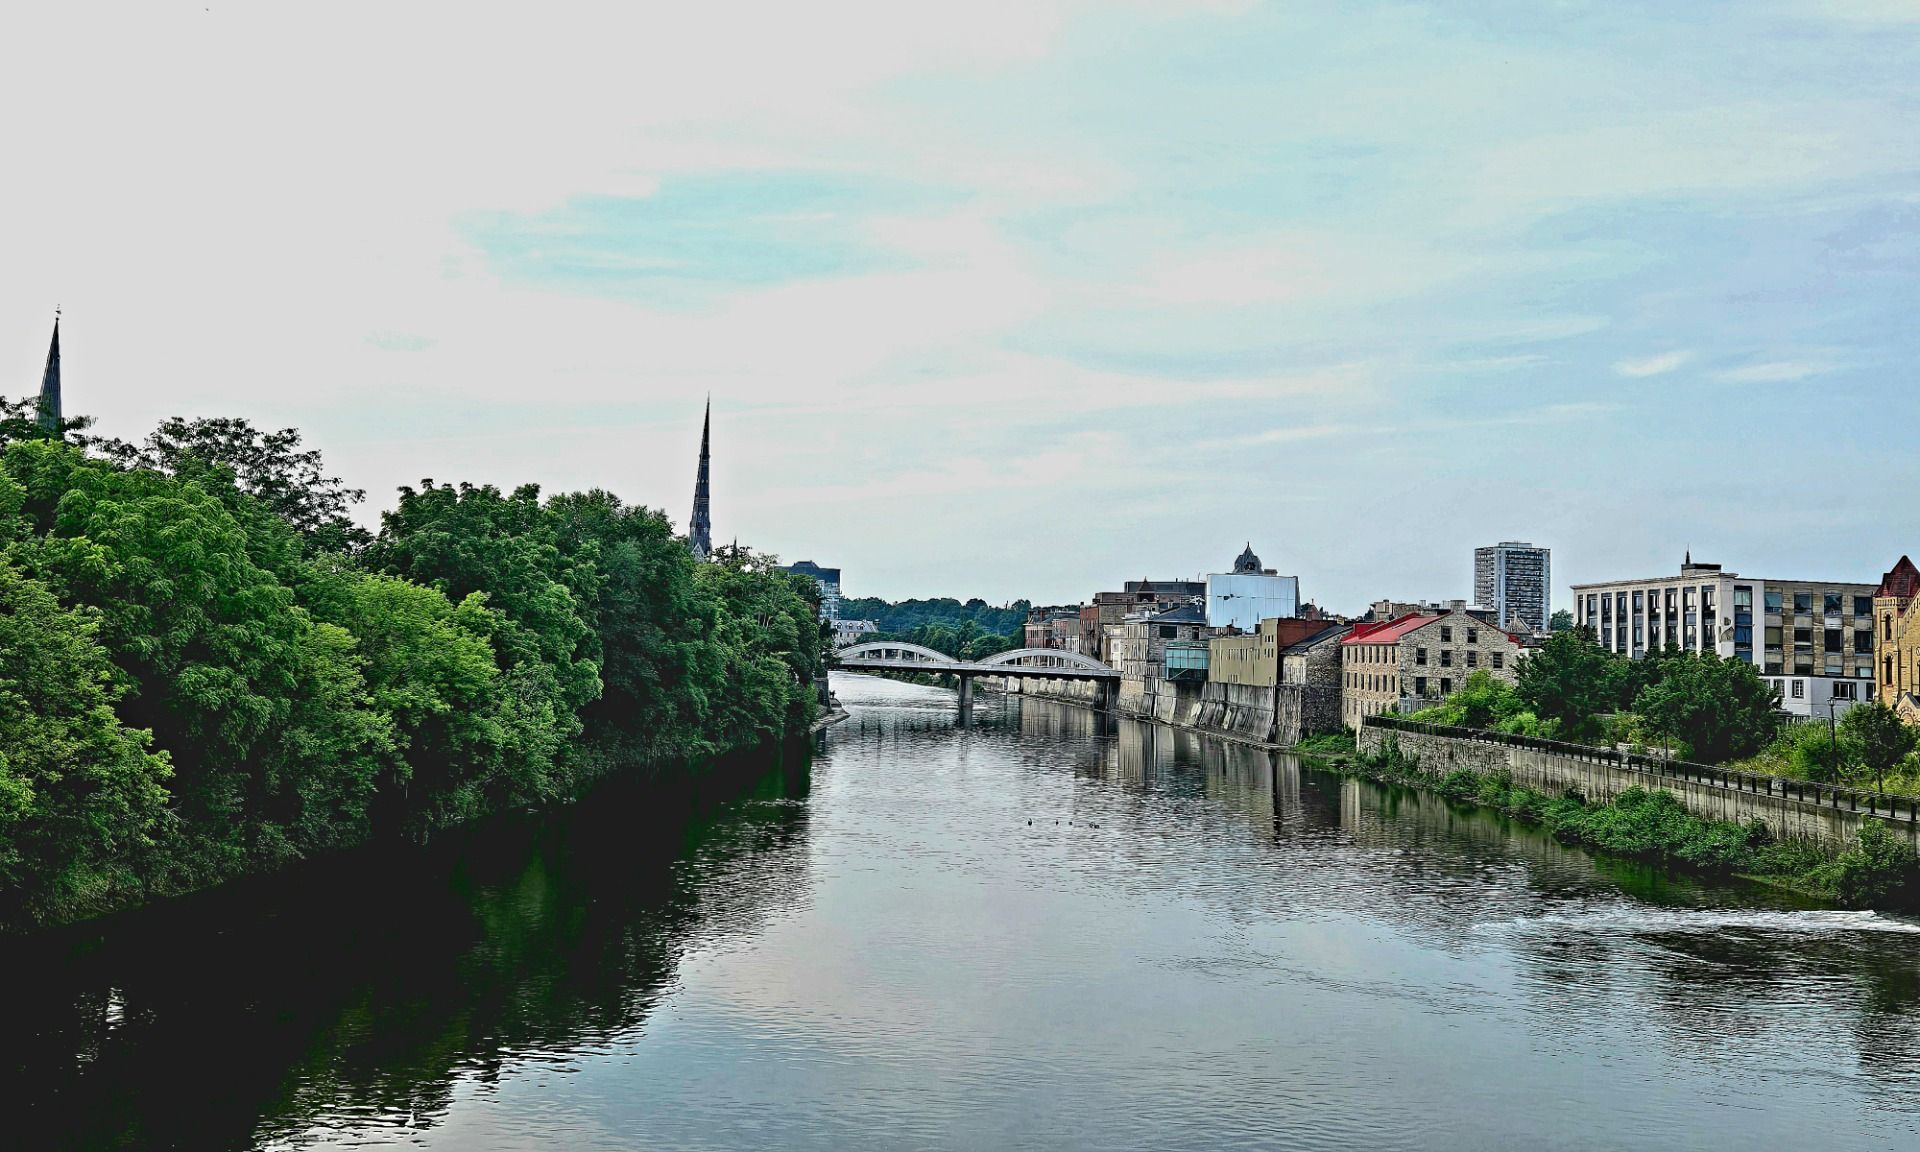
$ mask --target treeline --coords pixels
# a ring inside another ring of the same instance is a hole
[[[903,638],[918,629],[939,625],[957,632],[971,624],[975,634],[1020,635],[1031,605],[1028,600],[1017,600],[1007,606],[995,607],[976,597],[963,603],[953,598],[913,599],[895,603],[877,598],[842,598],[840,611],[842,618],[871,620],[883,634]]]
[[[1010,636],[983,631],[969,620],[956,628],[940,622],[923,625],[904,633],[877,632],[861,639],[882,640],[899,640],[917,644],[962,660],[976,660],[1022,646],[1024,629],[1016,628]]]
[[[139,446],[90,436],[79,419],[53,439],[36,428],[34,401],[0,402],[0,927],[74,919],[377,838],[414,838],[488,812],[567,798],[611,766],[725,752],[772,740],[810,721],[824,649],[813,582],[777,571],[773,559],[722,548],[712,563],[696,563],[663,514],[598,490],[543,498],[537,488],[434,484],[404,489],[376,536],[345,515],[361,494],[343,486],[291,429],[263,434],[240,420],[170,420]]]

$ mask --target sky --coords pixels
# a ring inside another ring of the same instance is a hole
[[[1675,572],[1683,551],[1754,576],[1872,580],[1920,540],[1920,0],[1431,4],[1074,2],[538,5],[143,3],[14,4],[0,16],[0,395],[36,388],[52,313],[61,307],[67,406],[132,439],[168,415],[241,415],[264,427],[298,426],[378,513],[419,479],[610,490],[687,522],[703,401],[713,397],[715,538],[842,568],[846,594],[1075,602],[1124,581],[1224,571],[1245,542],[1322,606],[1356,612],[1374,598],[1467,597],[1473,546],[1517,538],[1552,547],[1558,607],[1569,583]]]

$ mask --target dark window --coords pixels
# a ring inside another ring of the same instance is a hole
[[[1805,645],[1810,646],[1812,641],[1812,627],[1795,627],[1794,632],[1794,639],[1796,646]]]
[[[1478,655],[1477,651],[1471,650],[1465,652],[1465,659],[1466,667],[1475,669],[1478,665]]]
[[[1888,641],[1892,641],[1892,618],[1891,614],[1887,614],[1884,618],[1884,627],[1883,638]]]
[[[1428,650],[1424,647],[1420,647],[1416,649],[1415,660],[1416,665],[1425,666],[1428,662]]]
[[[1873,648],[1873,636],[1871,630],[1867,629],[1856,629],[1854,636],[1854,649],[1856,653],[1870,653]]]
[[[1441,649],[1440,654],[1440,665],[1443,667],[1451,667],[1453,664],[1453,650],[1449,649]]]
[[[1452,682],[1450,678],[1441,678],[1441,691],[1442,695],[1450,695],[1452,691]]]
[[[1843,645],[1843,633],[1841,628],[1826,628],[1824,632],[1824,650],[1829,654],[1836,654],[1842,651]]]
[[[1159,626],[1159,637],[1170,639],[1177,636],[1177,626],[1163,626]]]
[[[1794,608],[1796,613],[1810,613],[1812,609],[1812,593],[1808,591],[1796,591],[1794,595]]]
[[[1452,630],[1450,626],[1443,625],[1440,630],[1440,639],[1444,642],[1450,642],[1452,639]]]
[[[1872,609],[1872,600],[1871,596],[1855,595],[1853,599],[1853,615],[1858,617],[1870,616]]]
[[[1427,696],[1427,679],[1424,677],[1416,677],[1414,681],[1415,689],[1415,695],[1422,697]]]
[[[1502,669],[1504,665],[1504,653],[1496,651],[1491,654],[1492,667],[1495,669]]]
[[[1468,628],[1466,631],[1466,642],[1470,644],[1478,642],[1478,633],[1476,628]]]
[[[1766,611],[1776,613],[1781,612],[1783,607],[1783,595],[1781,591],[1771,589],[1764,591],[1764,606]]]
[[[1825,615],[1838,615],[1842,612],[1843,594],[1829,591],[1823,594],[1823,607]]]

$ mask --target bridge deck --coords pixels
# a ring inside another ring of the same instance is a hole
[[[1112,669],[1093,669],[1068,665],[1057,666],[1006,664],[988,664],[973,662],[934,663],[930,661],[857,657],[841,661],[834,667],[851,671],[909,671],[976,676],[1084,680],[1120,680],[1120,672]]]

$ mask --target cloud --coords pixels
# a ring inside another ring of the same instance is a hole
[[[1769,383],[1792,382],[1838,371],[1839,365],[1830,362],[1810,361],[1775,361],[1757,363],[1734,369],[1716,372],[1714,378],[1721,381],[1733,383]]]
[[[1619,375],[1631,378],[1642,378],[1662,375],[1673,372],[1688,363],[1693,357],[1693,352],[1686,350],[1676,350],[1646,357],[1622,360],[1613,364],[1613,371]]]

